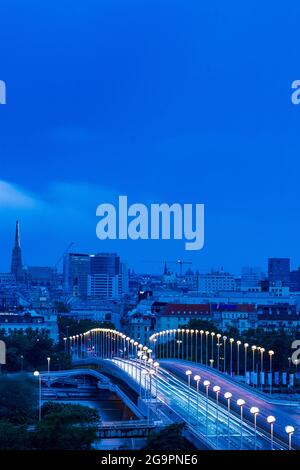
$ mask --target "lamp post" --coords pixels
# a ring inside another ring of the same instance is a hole
[[[182,344],[182,340],[177,340],[177,349],[178,355],[177,353],[178,356],[178,360],[180,357],[180,344]]]
[[[211,332],[211,355],[212,365],[214,361],[214,339],[215,333],[213,332]]]
[[[199,384],[201,379],[200,375],[195,375],[194,378],[195,382],[196,380],[197,397],[197,402],[196,407],[197,405],[196,414],[196,425],[198,429],[198,411],[199,395]]]
[[[221,334],[218,333],[216,336],[217,336],[217,368],[219,372],[220,369],[220,342]]]
[[[239,376],[240,366],[240,349],[241,341],[239,340],[236,342],[237,346],[237,376]]]
[[[203,338],[204,330],[200,330],[200,354],[201,358],[200,362],[202,365],[203,361]]]
[[[185,330],[186,336],[186,361],[188,361],[188,353],[189,347],[188,349],[189,343],[189,331],[191,330],[187,329]]]
[[[50,368],[51,358],[49,357],[47,357],[47,368],[48,376],[50,373]]]
[[[232,395],[232,393],[231,392],[227,392],[224,394],[224,398],[227,399],[227,403],[228,419],[227,423],[228,437],[228,449],[230,449],[230,406]]]
[[[269,353],[269,363],[270,377],[269,375],[270,379],[270,394],[272,394],[272,385],[273,379],[272,374],[273,376],[272,369],[272,358],[274,354],[274,351],[273,350],[269,350],[268,355]]]
[[[187,377],[188,383],[188,417],[187,421],[189,424],[190,418],[190,396],[191,376],[192,372],[191,370],[187,370],[185,373]]]
[[[151,368],[148,373],[149,377],[149,391],[150,393],[148,395],[148,424],[150,423],[151,413],[152,395],[152,376],[154,376],[155,372],[156,371],[152,368]]]
[[[191,336],[191,341],[190,339],[191,345],[191,360],[193,363],[193,338],[194,330],[192,329],[190,330]]]
[[[143,369],[142,374],[144,377],[144,390],[145,388],[144,398],[146,402],[147,406],[147,420],[149,424],[149,417],[150,413],[149,406],[149,397],[147,400],[148,394],[147,381],[147,377],[149,373],[147,370]]]
[[[295,431],[293,426],[288,425],[288,426],[285,427],[285,431],[288,435],[289,443],[289,450],[292,450],[292,436],[294,432]]]
[[[204,387],[205,385],[206,393],[206,438],[208,435],[208,398],[208,392],[210,384],[210,381],[206,380],[203,383]]]
[[[24,366],[24,356],[22,355],[20,356],[21,366],[21,372],[23,372]]]
[[[265,348],[261,347],[260,350],[260,371],[261,375],[260,378],[261,386],[261,390],[263,387],[263,382],[262,377],[264,374],[264,356]]]
[[[233,347],[234,339],[232,338],[230,338],[230,365],[230,375],[232,378],[232,374],[233,352]]]
[[[247,354],[249,345],[248,343],[244,343],[244,361],[245,359],[244,367],[245,375],[245,379],[246,381],[247,371]]]
[[[205,331],[206,341],[205,350],[206,348],[206,356],[205,356],[206,358],[205,365],[208,366],[208,341],[209,331]]]
[[[33,375],[38,378],[39,388],[39,399],[38,397],[39,409],[38,413],[39,423],[41,420],[41,408],[42,404],[41,393],[41,375],[39,371],[34,371]]]
[[[259,413],[259,408],[255,407],[251,407],[250,409],[250,413],[253,414],[254,420],[254,450],[256,450],[257,444],[257,416]]]
[[[273,434],[274,424],[276,420],[277,419],[273,416],[271,415],[267,417],[267,421],[270,425],[270,429],[271,443],[271,450],[274,450],[273,443]]]
[[[240,450],[244,449],[243,448],[243,408],[245,404],[245,400],[241,399],[238,399],[237,402],[237,404],[240,408],[240,439],[241,437],[240,444]]]
[[[221,388],[217,385],[213,387],[213,391],[215,392],[216,396],[216,447],[218,450],[218,435],[219,417],[219,395]]]
[[[139,359],[139,381],[140,389],[140,393],[139,393],[141,397],[141,364],[143,353],[141,350],[139,351],[138,351],[137,355]]]
[[[153,366],[155,370],[155,390],[156,404],[156,408],[157,410],[158,398],[158,374],[159,364],[158,362],[154,362]]]
[[[223,370],[225,374],[226,372],[226,344],[227,336],[223,336],[224,348],[224,368]]]
[[[255,352],[257,348],[254,344],[251,349],[252,349],[252,371],[254,374],[255,370]]]

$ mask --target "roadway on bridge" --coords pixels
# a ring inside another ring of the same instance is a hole
[[[265,397],[263,393],[258,393],[249,387],[238,383],[229,377],[213,369],[193,363],[185,361],[180,361],[172,359],[167,360],[160,360],[161,366],[176,376],[186,381],[186,377],[185,373],[188,368],[193,372],[192,377],[198,373],[201,377],[201,382],[208,379],[211,383],[210,392],[210,396],[213,397],[212,386],[217,385],[221,386],[220,401],[224,405],[228,402],[224,397],[224,392],[231,392],[233,396],[231,402],[231,406],[234,412],[239,413],[239,408],[236,403],[237,399],[241,398],[245,400],[244,414],[246,419],[253,420],[253,416],[249,412],[250,407],[255,406],[259,408],[260,412],[257,418],[257,425],[268,432],[270,428],[266,420],[269,415],[276,416],[276,421],[274,427],[274,434],[279,438],[285,441],[288,439],[284,429],[286,425],[292,425],[295,429],[295,433],[293,436],[293,443],[294,447],[300,448],[300,408],[298,404],[285,402],[281,403],[279,399],[273,399],[267,395]]]
[[[253,425],[253,416],[251,421],[241,420],[239,416],[232,413],[228,414],[228,410],[222,403],[218,406],[212,397],[207,400],[205,394],[196,392],[194,388],[188,389],[186,381],[185,371],[189,368],[196,374],[198,368],[194,367],[190,364],[178,364],[174,361],[162,361],[156,379],[152,379],[152,396],[156,396],[156,386],[157,390],[158,403],[163,403],[173,410],[188,424],[190,429],[203,440],[210,444],[212,448],[237,450],[242,449],[255,449],[269,450],[271,445],[269,435],[258,427],[256,437]],[[142,376],[143,367],[136,362],[117,359],[112,360],[137,382],[142,384],[142,388],[149,388],[149,377]],[[283,440],[275,440],[274,449],[286,449],[286,434]],[[211,380],[212,385],[222,385],[216,380]],[[224,386],[224,392],[229,391],[228,386]],[[152,399],[151,406],[157,406]],[[236,398],[242,398],[241,394]]]

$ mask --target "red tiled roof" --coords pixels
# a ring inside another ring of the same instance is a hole
[[[209,314],[210,312],[210,305],[208,304],[168,304],[165,309],[163,309],[160,313],[160,315],[166,316],[175,315],[194,315]]]

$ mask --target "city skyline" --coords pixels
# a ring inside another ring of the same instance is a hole
[[[125,264],[128,264],[129,269],[141,274],[159,274],[166,273],[166,269],[175,273],[179,273],[178,268],[180,268],[180,272],[184,273],[190,269],[194,272],[198,271],[201,273],[222,271],[229,272],[238,277],[242,274],[243,269],[248,268],[259,269],[260,273],[262,277],[266,275],[270,269],[270,260],[274,259],[275,260],[281,259],[285,261],[288,260],[289,270],[292,271],[299,268],[300,270],[300,261],[298,266],[293,258],[271,257],[267,257],[264,261],[264,267],[252,264],[250,265],[241,265],[238,272],[231,271],[221,264],[216,267],[212,267],[207,270],[202,270],[195,266],[193,266],[193,261],[186,261],[186,258],[168,259],[163,258],[160,260],[142,260],[140,264],[145,266],[145,271],[137,271],[134,266],[127,259]],[[6,270],[0,270],[0,272],[10,272],[17,276],[22,266],[26,267],[35,264],[38,266],[46,266],[47,264],[40,257],[40,262],[36,263],[28,262],[23,263],[23,250],[21,247],[21,233],[19,220],[15,221],[14,243],[12,243],[10,254],[10,268]],[[69,253],[75,253],[73,254],[84,253],[90,256],[94,256],[100,253],[111,253],[116,252],[116,250],[106,251],[88,251],[73,249],[75,243],[71,242],[61,254],[58,263],[49,264],[49,267],[57,268],[61,273],[63,269],[63,255]],[[154,271],[152,266],[155,266],[161,266]],[[186,264],[186,270],[182,269]],[[173,265],[177,263],[177,267]],[[150,266],[150,270],[146,269]]]

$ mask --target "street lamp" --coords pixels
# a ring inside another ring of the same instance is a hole
[[[226,344],[227,336],[223,336],[224,348],[224,373],[226,373]]]
[[[285,427],[285,431],[288,435],[289,441],[289,450],[292,450],[292,436],[295,430],[293,426],[292,426],[289,425]]]
[[[205,385],[206,393],[206,438],[208,434],[208,392],[210,384],[210,381],[206,380],[203,383],[204,387]]]
[[[247,369],[247,353],[249,345],[248,343],[244,343],[244,350],[245,368],[244,366],[245,374],[245,379],[246,381]]]
[[[178,340],[176,341],[177,343],[177,354],[179,360],[180,358],[180,344],[182,344],[182,340]]]
[[[237,400],[237,404],[240,408],[240,433],[241,441],[240,450],[244,449],[243,448],[243,408],[245,404],[245,400],[243,399],[239,399]]]
[[[217,385],[213,387],[213,391],[215,392],[216,396],[216,446],[218,450],[218,434],[219,416],[219,395],[221,388]]]
[[[267,421],[270,425],[271,444],[271,450],[273,450],[273,432],[274,424],[276,420],[277,419],[273,416],[271,415],[267,417]]]
[[[254,344],[251,349],[252,349],[252,371],[254,374],[255,370],[255,352],[257,348]]]
[[[41,393],[41,375],[39,371],[34,371],[33,373],[34,377],[36,377],[38,378],[39,388],[39,400],[38,398],[39,404],[39,411],[38,415],[39,417],[39,421],[41,421],[41,408],[42,404]]]
[[[204,330],[200,330],[200,350],[201,360],[200,362],[202,365],[203,361],[203,338]]]
[[[232,338],[230,338],[229,342],[230,340],[230,376],[232,376],[232,368],[233,352],[233,345],[234,339]]]
[[[190,382],[192,372],[191,370],[187,370],[185,373],[187,377],[188,381],[188,418],[187,420],[189,424],[190,416],[190,392],[191,380]]]
[[[237,376],[239,376],[240,364],[240,349],[241,341],[239,340],[236,342],[237,346]]]
[[[273,376],[272,371],[272,358],[274,354],[274,351],[273,350],[269,350],[268,352],[269,356],[269,361],[270,369],[269,367],[270,373],[270,394],[272,394],[272,385],[273,379],[272,374]]]
[[[47,357],[47,367],[48,375],[50,372],[50,366],[51,358],[49,357]]]
[[[146,401],[147,397],[147,379],[148,371],[144,369],[142,370],[142,374],[144,377],[144,398]]]
[[[196,380],[197,396],[197,403],[196,407],[197,405],[196,416],[196,425],[198,428],[198,411],[199,395],[199,384],[201,379],[200,375],[195,375],[194,378],[195,382]]]
[[[228,449],[230,449],[230,404],[232,396],[232,394],[231,392],[227,392],[224,394],[224,398],[227,399],[228,418],[227,426],[228,428]]]
[[[217,368],[219,371],[220,367],[220,342],[221,334],[219,333],[215,336],[217,336]]]
[[[257,416],[259,413],[259,408],[255,407],[251,407],[250,409],[250,413],[253,414],[254,420],[254,448],[256,451],[257,435]]]
[[[215,333],[213,332],[211,332],[211,361],[213,366],[214,360],[214,339]]]
[[[155,391],[156,403],[156,407],[157,409],[158,399],[158,376],[159,362],[155,362],[154,361],[153,366],[155,370]]]
[[[205,345],[206,351],[206,367],[208,364],[208,339],[209,331],[205,331],[206,339],[206,347]]]

